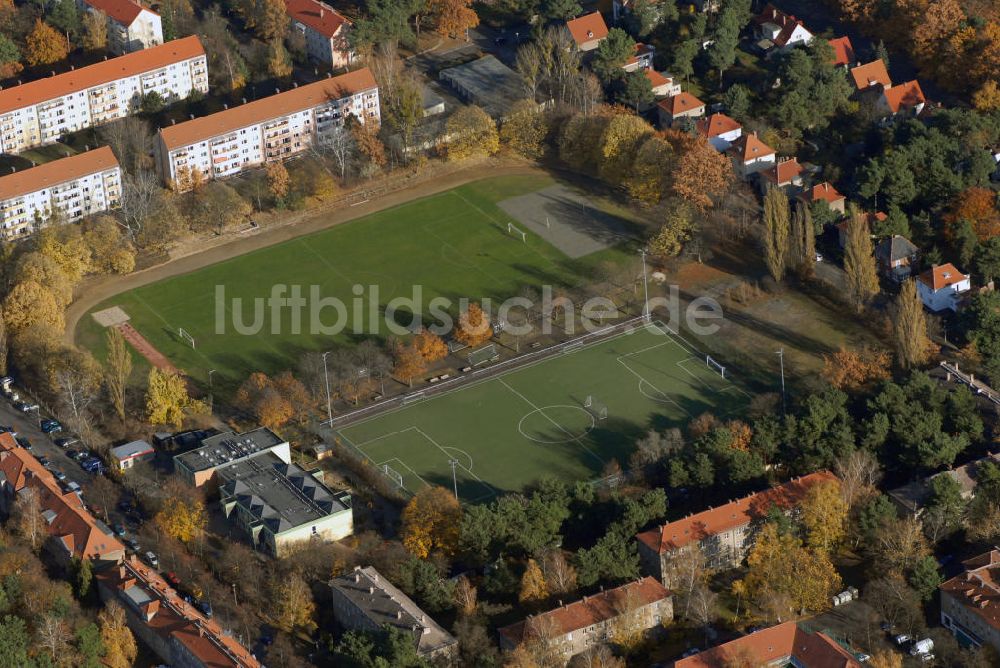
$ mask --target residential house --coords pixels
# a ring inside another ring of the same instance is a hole
[[[501,648],[509,651],[530,640],[541,640],[566,660],[595,646],[614,641],[615,623],[623,615],[634,615],[644,631],[651,633],[673,619],[672,594],[652,577],[645,577],[630,583],[583,598],[502,628],[498,630]]]
[[[918,292],[926,308],[934,312],[938,312],[947,309],[957,311],[958,303],[961,295],[971,289],[970,275],[965,275],[950,263],[942,265],[936,265],[918,276],[917,281]]]
[[[285,6],[293,28],[304,36],[307,55],[313,60],[335,68],[347,67],[353,60],[354,54],[349,42],[348,34],[352,24],[349,20],[327,4],[319,0],[285,0]]]
[[[643,571],[659,580],[664,586],[669,587],[668,565],[674,558],[697,545],[701,548],[710,566],[717,569],[736,567],[742,562],[753,543],[758,525],[775,506],[787,513],[795,513],[810,489],[820,484],[837,481],[837,477],[827,471],[820,471],[800,478],[796,478],[777,487],[750,495],[718,507],[709,509],[663,525],[637,535],[638,548]]]
[[[125,54],[159,45],[164,42],[161,17],[158,13],[132,0],[77,0],[78,10],[103,14],[106,20],[107,36],[107,49],[116,54]]]
[[[918,249],[914,244],[904,237],[899,235],[893,235],[892,237],[884,239],[875,246],[875,255],[879,268],[883,276],[896,283],[901,283],[910,276],[912,266],[916,259]]]
[[[887,215],[883,212],[867,212],[864,216],[864,218],[869,234],[873,234],[873,230],[876,222],[883,222],[887,219]],[[845,219],[836,224],[839,246],[841,248],[845,248],[847,241],[847,234],[850,223],[850,219]]]
[[[742,127],[740,123],[725,114],[715,113],[710,116],[698,120],[696,124],[696,131],[707,139],[712,146],[719,152],[725,152],[742,134]]]
[[[705,115],[705,103],[686,91],[678,93],[657,103],[659,120],[661,127],[669,127],[680,120],[686,118],[695,119]]]
[[[630,72],[652,68],[653,64],[653,60],[656,51],[654,46],[636,42],[634,54],[622,67],[626,72]]]
[[[578,49],[584,52],[595,50],[600,42],[608,36],[608,29],[600,12],[596,11],[568,21],[566,26]]]
[[[124,557],[124,547],[114,536],[111,529],[93,517],[77,492],[64,489],[51,472],[26,450],[20,447],[10,433],[2,433],[0,437],[0,513],[8,517],[18,499],[31,494],[35,496],[44,525],[43,530],[48,536],[44,547],[61,566],[68,567],[74,559],[88,559],[98,568],[106,567],[120,562]]]
[[[181,668],[262,668],[253,654],[217,622],[204,616],[195,606],[184,599],[152,568],[142,563],[134,555],[116,566],[97,573],[95,577],[101,599],[106,602],[114,600],[124,608],[126,624],[142,643],[151,649],[164,664]],[[259,583],[246,583],[252,587]]]
[[[978,646],[989,645],[1000,652],[1000,549],[994,548],[988,552],[963,562],[965,572],[941,584],[939,588],[942,625],[951,630],[961,644]]]
[[[131,114],[137,110],[145,96],[155,92],[168,103],[187,97],[193,92],[208,93],[207,63],[204,49],[197,36],[191,36],[110,59],[64,73],[0,90],[0,153],[16,153],[33,147],[57,142],[62,135],[106,123]]]
[[[806,170],[798,161],[796,157],[790,158],[779,158],[777,163],[771,167],[758,172],[759,179],[758,184],[761,192],[765,194],[770,187],[777,187],[783,189],[794,188],[798,189],[802,187],[804,182],[802,175]]]
[[[205,180],[224,178],[269,162],[280,161],[303,153],[327,138],[344,124],[348,116],[353,116],[361,123],[380,123],[378,87],[370,69],[363,69],[298,87],[196,119],[161,128],[156,139],[156,161],[162,181],[180,191],[188,190],[197,179],[196,174]]]
[[[115,447],[110,449],[110,457],[114,465],[121,471],[125,471],[144,461],[149,461],[155,458],[155,450],[149,443],[143,440],[138,440]]]
[[[671,76],[662,74],[650,68],[643,71],[650,83],[653,94],[656,98],[677,96],[681,94],[681,85]]]
[[[922,514],[925,505],[931,497],[933,481],[940,476],[948,476],[958,484],[962,498],[968,500],[974,498],[978,484],[980,467],[988,463],[1000,466],[1000,451],[975,460],[909,483],[888,492],[888,496],[904,514],[918,516]]]
[[[331,607],[334,618],[344,629],[374,632],[388,625],[400,630],[412,638],[417,652],[422,658],[439,660],[446,663],[457,654],[458,641],[420,608],[405,594],[388,581],[374,568],[356,566],[353,570],[330,580],[332,599]]]
[[[894,115],[911,111],[915,114],[919,114],[923,110],[926,103],[926,99],[917,80],[913,80],[894,86],[885,88],[879,100],[880,109],[887,113]]]
[[[861,92],[871,90],[880,90],[891,87],[892,83],[883,60],[877,59],[871,62],[851,68],[850,73],[857,92]]]
[[[776,151],[760,140],[755,133],[743,134],[735,140],[727,151],[733,161],[734,169],[741,178],[748,180],[751,175],[774,166],[776,162]]]
[[[834,186],[828,182],[824,182],[805,190],[801,197],[807,204],[811,204],[821,201],[825,202],[831,210],[844,215],[846,208],[846,200],[845,196],[838,192]]]
[[[121,169],[111,149],[105,146],[0,177],[0,238],[9,240],[29,234],[57,213],[64,222],[75,222],[86,216],[119,207],[121,197]]]
[[[776,626],[760,630],[675,662],[673,668],[729,668],[736,665],[771,666],[794,666],[802,668],[861,668],[862,665],[856,657],[827,635],[818,631],[809,631],[792,620]]]
[[[755,33],[760,42],[758,42],[762,49],[768,52],[775,51],[784,51],[799,46],[807,46],[813,38],[813,34],[807,29],[803,23],[792,15],[787,14],[768,3],[763,11],[753,19],[756,26]]]
[[[829,45],[833,48],[834,55],[833,65],[837,67],[847,67],[856,62],[856,58],[853,46],[849,37],[845,36],[828,40]]]

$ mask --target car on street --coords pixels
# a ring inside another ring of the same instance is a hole
[[[213,611],[211,606],[209,602],[202,600],[197,600],[195,603],[195,607],[200,611],[202,615],[206,617],[207,619],[211,619],[213,615]]]
[[[180,578],[172,571],[168,572],[163,576],[165,580],[170,586],[176,590],[180,589],[181,583]]]
[[[85,470],[91,473],[95,473],[103,469],[103,462],[99,459],[93,456],[85,459],[81,462],[81,467]]]
[[[53,476],[59,481],[62,482],[67,480],[66,474],[61,471],[57,469],[52,469]]]
[[[141,547],[137,540],[133,538],[126,538],[123,542],[128,550],[134,553],[140,553]]]
[[[123,537],[127,534],[126,529],[121,523],[114,523],[112,528],[116,536]]]
[[[29,452],[32,452],[32,445],[29,439],[25,437],[17,437],[16,440],[19,445],[23,448]]]
[[[67,492],[76,492],[78,493],[82,491],[82,489],[79,484],[73,481],[65,482],[63,484]]]
[[[41,421],[40,426],[41,430],[47,434],[62,432],[62,427],[61,423],[54,419],[46,419]]]
[[[50,462],[47,457],[43,456],[39,456],[35,459],[44,467],[47,467]]]
[[[147,563],[154,568],[159,568],[159,563],[157,555],[151,551],[147,551],[144,555],[144,558]]]
[[[21,411],[26,413],[31,411],[38,410],[39,406],[36,404],[30,404],[26,402],[19,401],[15,404],[15,408]]]
[[[54,443],[61,448],[67,448],[78,443],[77,439],[69,437],[64,437],[60,438],[54,439]]]
[[[81,462],[84,460],[93,457],[92,453],[86,450],[82,450],[78,452],[72,457],[77,461]]]
[[[0,425],[0,433],[9,433],[16,438],[17,434],[12,425]]]

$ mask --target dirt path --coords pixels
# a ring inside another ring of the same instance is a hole
[[[236,256],[315,232],[420,198],[440,193],[474,181],[501,176],[526,175],[552,176],[543,169],[523,164],[503,165],[489,162],[476,165],[387,194],[375,200],[333,211],[319,211],[293,224],[266,228],[253,236],[233,236],[206,249],[175,257],[161,264],[124,276],[99,276],[84,281],[77,289],[74,302],[68,307],[65,316],[65,341],[72,345],[79,320],[97,304],[118,294],[171,277],[191,272]]]

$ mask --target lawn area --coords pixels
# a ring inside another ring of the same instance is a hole
[[[708,367],[705,357],[659,324],[642,326],[623,334],[552,356],[540,362],[405,405],[340,429],[340,439],[354,446],[412,493],[431,483],[452,488],[452,460],[460,499],[468,503],[484,502],[501,492],[520,490],[547,474],[572,482],[597,478],[612,457],[626,465],[636,437],[646,430],[678,426],[708,410],[720,418],[737,413],[749,404],[750,395]]]
[[[573,260],[529,231],[526,240],[508,233],[508,222],[515,222],[498,207],[496,202],[551,186],[554,181],[532,177],[507,177],[481,181],[231,259],[194,272],[124,292],[93,308],[93,312],[119,305],[129,317],[132,325],[154,346],[195,381],[204,383],[211,368],[216,391],[226,395],[255,370],[271,373],[295,368],[303,352],[326,350],[356,342],[374,331],[369,321],[377,320],[377,337],[388,335],[380,314],[394,297],[415,297],[415,312],[425,312],[430,300],[441,296],[454,302],[463,297],[502,299],[516,295],[526,286],[572,286],[589,279],[598,263],[624,260],[633,254],[619,245]],[[267,300],[274,285],[301,286],[302,296],[308,299],[313,285],[322,299],[338,299],[347,306],[342,316],[333,308],[326,308],[319,318],[326,327],[341,319],[348,325],[336,336],[309,330],[314,299],[303,311],[300,333],[296,333],[288,307],[275,320],[261,303],[262,330],[252,335],[238,334],[234,322],[253,324],[257,315],[254,299]],[[103,358],[104,329],[88,316],[81,319],[76,340]],[[178,335],[181,327],[197,342],[194,349]],[[355,285],[364,287],[364,298],[356,299]],[[225,299],[217,299],[218,291],[224,291]]]

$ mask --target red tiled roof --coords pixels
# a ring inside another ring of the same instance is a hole
[[[939,290],[965,280],[970,277],[964,274],[960,271],[951,263],[947,263],[942,265],[936,265],[923,273],[918,277],[920,281],[935,291]]]
[[[87,90],[94,87],[204,55],[205,51],[197,36],[190,36],[100,62],[86,67],[16,86],[0,91],[0,114],[36,104],[72,93]]]
[[[851,42],[848,36],[827,40],[834,51],[834,59],[833,63],[835,66],[848,65],[855,62],[855,53]]]
[[[684,659],[675,662],[674,668],[727,668],[740,658],[748,659],[755,665],[776,665],[780,662],[795,659],[797,664],[811,668],[861,668],[861,664],[849,653],[829,637],[821,632],[811,633],[798,627],[795,622],[786,622],[779,625],[758,631]]]
[[[658,106],[664,109],[672,117],[700,108],[705,106],[703,102],[691,94],[686,92],[681,92],[680,94],[669,97],[659,102]]]
[[[980,617],[994,629],[1000,630],[1000,577],[1000,549],[995,549],[963,562],[966,571],[940,585],[940,590]]]
[[[780,33],[771,41],[778,46],[785,46],[792,35],[796,27],[805,27],[802,21],[797,20],[795,16],[787,14],[773,6],[772,4],[768,4],[761,13],[753,20],[760,25],[767,23],[771,23],[777,26],[781,29]]]
[[[891,81],[884,62],[879,58],[869,63],[851,68],[850,72],[855,84],[857,90],[865,90],[875,85],[880,84],[885,87],[892,86]]]
[[[124,553],[124,547],[112,536],[102,531],[75,492],[63,492],[53,475],[27,451],[20,447],[9,433],[0,434],[0,472],[16,493],[27,486],[36,491],[42,512],[51,512],[51,520],[46,519],[46,530],[53,538],[62,543],[71,555],[81,558],[115,559]]]
[[[917,80],[913,80],[884,90],[883,95],[890,110],[895,113],[901,110],[899,109],[914,107],[927,101]]]
[[[698,133],[708,138],[716,137],[742,128],[741,124],[727,115],[720,113],[715,113],[710,116],[698,120],[696,124],[696,129]]]
[[[595,12],[567,21],[566,25],[577,45],[580,46],[587,42],[595,40],[601,40],[608,36],[608,29],[600,12],[596,11]]]
[[[666,598],[671,594],[656,579],[647,576],[641,579],[582,599],[502,628],[498,632],[515,644],[523,643],[528,625],[544,624],[545,628],[560,634],[570,633],[615,618],[621,614],[622,604],[628,601],[641,607]]]
[[[149,620],[144,620],[147,626],[160,636],[174,639],[182,645],[205,666],[212,668],[259,668],[260,664],[245,647],[224,632],[216,621],[204,618],[192,605],[187,603],[153,570],[132,556],[117,568],[106,569],[97,573],[97,578],[101,585],[116,593],[132,587],[138,587],[152,600],[143,608]]]
[[[757,137],[756,133],[744,134],[731,145],[730,150],[744,163],[763,157],[775,154],[775,150],[764,143]]]
[[[281,93],[199,118],[160,129],[160,135],[168,151],[274,118],[318,106],[330,100],[338,99],[378,87],[368,67],[359,70],[295,88]]]
[[[155,14],[151,9],[145,8],[131,0],[84,0],[85,4],[94,9],[102,12],[124,26],[130,26],[144,9]]]
[[[641,57],[650,54],[655,53],[655,49],[653,46],[641,43],[635,43],[634,55],[627,61],[623,67],[626,67],[637,63]]]
[[[650,82],[651,86],[654,90],[660,86],[669,85],[672,81],[672,79],[666,77],[652,69],[647,69],[643,72]]]
[[[637,539],[656,552],[663,553],[681,548],[691,543],[747,524],[757,518],[764,517],[771,507],[791,508],[801,502],[810,488],[823,482],[836,481],[836,476],[828,471],[820,471],[788,482],[780,486],[742,498],[725,505],[698,513],[637,535]]]
[[[836,190],[829,182],[824,182],[815,186],[808,190],[804,194],[805,199],[810,202],[821,201],[826,201],[829,205],[846,198]]]
[[[325,37],[332,39],[344,24],[351,25],[350,21],[325,3],[314,0],[285,0],[287,12],[291,19],[309,27]]]
[[[790,183],[805,170],[798,162],[796,157],[780,161],[774,166],[764,171],[763,176],[775,184],[782,185]]]
[[[119,164],[110,148],[106,146],[89,151],[53,161],[44,164],[0,177],[0,201],[40,190],[87,175],[117,167]]]

